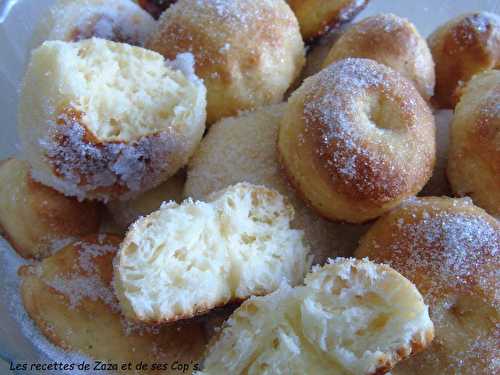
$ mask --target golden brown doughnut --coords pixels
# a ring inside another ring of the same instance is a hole
[[[438,28],[427,40],[436,65],[436,84],[434,100],[435,104],[443,108],[454,108],[460,98],[460,90],[472,76],[486,70],[500,68],[500,17],[496,14],[484,12],[478,12],[459,16]]]
[[[331,65],[314,76],[306,79],[302,86],[292,95],[281,123],[278,146],[284,171],[299,194],[318,212],[328,219],[359,223],[375,218],[421,190],[431,175],[435,158],[435,127],[432,112],[410,81],[388,67],[366,59],[346,59]]]
[[[500,71],[492,70],[474,76],[467,85],[455,110],[453,121],[451,127],[451,139],[447,170],[447,175],[455,195],[460,196],[470,196],[476,204],[495,216],[500,216]]]
[[[191,372],[194,366],[199,360],[206,342],[201,322],[193,321],[165,326],[149,326],[128,321],[122,316],[111,285],[113,274],[112,262],[121,238],[108,235],[88,236],[80,242],[73,243],[54,255],[35,265],[21,267],[19,273],[22,279],[21,290],[22,301],[30,317],[48,340],[65,350],[77,351],[94,359],[111,363],[134,363],[133,368],[141,361],[148,364],[150,371],[141,371],[141,373],[167,374],[176,374],[176,371],[155,371],[150,368],[153,363],[168,363],[169,368],[175,360],[189,364]]]
[[[422,294],[430,309],[430,313],[436,329],[436,336],[430,349],[402,363],[392,371],[393,375],[440,375],[473,374],[495,375],[499,373],[498,348],[500,337],[500,302],[498,292],[500,285],[498,274],[500,267],[500,223],[483,210],[473,205],[470,199],[459,199],[430,197],[412,200],[379,219],[361,240],[356,256],[361,258],[368,257],[374,261],[387,263],[414,283]]]
[[[309,41],[323,34],[333,27],[341,25],[343,23],[348,22],[364,9],[370,0],[286,0],[294,12],[299,22],[302,34],[304,40]]]
[[[35,181],[31,178],[28,162],[12,158],[0,162],[0,230],[16,251],[25,258],[41,258],[49,255],[76,238],[98,232],[101,216],[101,206],[94,202],[79,202],[74,198],[67,197],[58,192]]]
[[[374,60],[397,71],[414,83],[423,98],[428,101],[434,92],[435,81],[434,62],[430,51],[425,40],[410,21],[392,14],[380,14],[365,19],[354,25],[345,32],[333,46],[323,65],[325,67],[332,63],[349,57],[366,58]]]
[[[33,47],[35,48],[47,40],[77,41],[94,37],[141,46],[153,31],[155,27],[155,20],[145,11],[131,0],[57,0],[41,20],[34,33]]]
[[[18,129],[24,155],[31,165],[33,178],[67,195],[103,201],[132,199],[164,182],[186,164],[198,145],[205,129],[206,109],[206,88],[193,71],[194,62],[192,54],[182,54],[172,61],[167,61],[159,54],[142,48],[95,38],[77,42],[47,41],[33,52],[22,86],[18,119]]]
[[[283,0],[180,0],[165,11],[160,18],[158,28],[147,43],[147,47],[162,54],[167,58],[172,59],[180,52],[191,52],[195,57],[197,74],[203,79],[207,89],[207,120],[210,124],[223,117],[235,115],[241,110],[250,109],[264,104],[280,102],[286,90],[299,74],[304,64],[304,47],[297,21],[293,13]]]

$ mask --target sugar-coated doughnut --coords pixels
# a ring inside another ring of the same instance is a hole
[[[387,263],[415,284],[429,306],[430,314],[436,329],[435,340],[428,350],[402,363],[391,372],[395,375],[453,375],[458,373],[494,375],[499,373],[498,346],[500,335],[500,304],[498,292],[500,285],[498,274],[500,267],[500,223],[483,210],[473,205],[470,199],[459,199],[430,197],[413,200],[392,211],[378,220],[362,239],[356,255],[361,258],[368,257],[373,261]]]
[[[56,254],[36,264],[22,267],[19,272],[21,279],[21,297],[27,313],[48,340],[65,350],[79,352],[96,360],[119,364],[131,362],[135,365],[142,361],[148,364],[148,369],[139,372],[158,375],[159,371],[152,368],[153,363],[167,363],[171,365],[174,361],[189,364],[191,371],[195,370],[206,342],[202,323],[193,321],[181,325],[177,324],[162,326],[145,325],[129,321],[122,316],[112,287],[113,267],[112,262],[122,238],[114,236],[102,234],[85,238],[66,247]],[[172,373],[168,371],[160,373]]]
[[[116,224],[123,229],[127,228],[130,224],[142,216],[146,216],[159,208],[163,202],[175,201],[180,204],[183,198],[183,192],[186,179],[186,175],[185,170],[182,170],[163,183],[152,189],[145,192],[136,198],[130,200],[122,201],[118,200],[112,201],[107,204],[107,208]]]
[[[294,192],[280,171],[276,146],[280,121],[287,104],[281,104],[263,107],[254,111],[242,113],[236,117],[226,118],[212,125],[189,164],[184,196],[203,201],[209,194],[240,182],[248,182],[265,186],[275,189],[288,198],[295,210],[294,227],[304,230],[306,239],[314,255],[314,262],[322,264],[329,257],[352,256],[361,234],[366,230],[366,226],[332,223],[320,217],[303,202]]]
[[[346,59],[331,65],[312,77],[305,80],[303,84],[290,98],[280,128],[278,146],[284,171],[299,194],[319,213],[328,219],[359,223],[375,218],[421,190],[431,175],[435,158],[435,131],[434,118],[430,109],[411,82],[392,69],[368,59]]]
[[[179,55],[177,60],[168,63],[157,53],[138,47],[95,38],[72,43],[55,41],[46,42],[33,52],[22,87],[18,126],[24,152],[33,169],[33,178],[62,192],[83,199],[98,199],[104,201],[112,199],[130,199],[156,186],[173,175],[186,163],[200,141],[205,128],[206,90],[202,82],[192,71],[193,59],[191,54]]]
[[[321,375],[344,374],[368,375],[385,374],[398,362],[428,346],[433,337],[433,324],[429,317],[428,309],[416,287],[397,272],[385,265],[380,265],[364,260],[338,258],[321,267],[316,267],[306,278],[304,286],[294,288],[284,285],[275,292],[264,297],[253,298],[242,304],[226,322],[219,335],[209,347],[203,366],[203,374],[209,375],[230,374],[308,374]]]
[[[500,70],[492,70],[474,76],[467,85],[455,110],[451,131],[450,149],[448,158],[447,175],[453,191],[458,196],[470,196],[476,204],[495,216],[500,217]]]
[[[57,0],[50,8],[37,27],[34,36],[33,44],[36,48],[46,40],[76,41],[96,37],[139,46],[143,46],[146,40],[155,29],[155,21],[146,11],[132,1],[128,0]]]
[[[114,286],[124,314],[131,319],[147,322],[171,322],[203,314],[215,308],[229,303],[242,301],[254,295],[265,295],[275,290],[284,282],[294,286],[301,283],[309,268],[309,249],[301,230],[292,229],[290,223],[293,218],[294,210],[279,193],[268,188],[241,182],[209,196],[208,202],[186,200],[180,205],[173,202],[165,204],[158,210],[134,223],[126,235],[115,260]]]
[[[478,12],[463,15],[451,20],[437,29],[427,40],[436,65],[436,84],[434,100],[435,104],[443,108],[454,108],[460,98],[460,90],[472,76],[486,70],[500,68],[500,15],[484,12]]]
[[[67,244],[82,236],[95,233],[99,230],[101,211],[100,205],[94,202],[79,202],[74,198],[67,197],[58,192],[31,179],[29,166],[27,162],[13,158],[0,162],[0,231],[20,255],[26,258],[42,258],[61,248]]]
[[[408,20],[392,14],[382,14],[369,17],[350,27],[338,40],[333,46],[324,63],[325,67],[334,62],[350,57],[365,58],[374,60],[397,71],[414,83],[417,89],[425,100],[429,100],[433,95],[435,83],[434,61],[426,41],[419,33],[413,24]]]
[[[209,125],[223,117],[235,115],[241,110],[249,109],[265,104],[279,102],[290,85],[299,74],[304,64],[304,47],[297,21],[293,13],[284,0],[180,0],[166,10],[160,18],[158,28],[147,43],[147,47],[162,54],[167,58],[172,59],[180,52],[191,52],[195,57],[197,74],[203,79],[207,89],[207,118]]]
[[[341,25],[343,23],[348,22],[356,16],[368,4],[369,0],[286,0],[294,12],[299,22],[303,38],[307,41],[310,41],[317,37],[322,35],[327,32],[330,28]]]

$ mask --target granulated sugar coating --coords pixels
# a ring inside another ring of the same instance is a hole
[[[199,362],[202,350],[206,342],[203,323],[199,321],[167,326],[147,325],[128,321],[121,315],[119,305],[111,285],[113,274],[112,262],[121,239],[110,235],[94,235],[68,246],[52,256],[35,265],[21,267],[19,273],[22,279],[21,288],[21,299],[28,314],[37,326],[29,328],[36,333],[38,328],[49,341],[67,351],[82,353],[94,359],[114,363],[171,363],[176,360],[182,363],[190,363],[193,369],[194,364]],[[62,362],[67,363],[69,357],[65,356]],[[52,359],[51,353],[45,353]]]
[[[436,338],[430,350],[420,354],[398,367],[392,374],[456,374],[458,368],[464,374],[497,374],[500,370],[498,343],[500,339],[500,297],[498,293],[500,286],[498,271],[500,267],[500,225],[498,221],[479,208],[475,207],[469,199],[433,198],[413,199],[380,219],[364,236],[356,253],[358,257],[368,257],[373,260],[387,263],[415,283],[429,306],[432,319],[436,328]]]

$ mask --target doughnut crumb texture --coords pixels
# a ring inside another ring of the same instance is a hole
[[[188,199],[180,205],[173,202],[165,204],[157,211],[139,220],[133,224],[120,248],[115,265],[115,289],[125,317],[147,322],[168,322],[190,318],[231,302],[243,301],[253,295],[264,295],[276,290],[283,281],[293,285],[301,283],[309,267],[309,250],[303,238],[303,232],[289,227],[293,216],[293,209],[278,192],[264,187],[241,183],[211,195],[207,203]]]
[[[433,324],[429,318],[428,309],[418,291],[413,284],[388,266],[380,265],[364,260],[338,258],[321,267],[317,266],[306,278],[305,285],[293,288],[285,284],[272,294],[262,297],[254,297],[242,304],[225,323],[218,337],[210,344],[203,365],[203,374],[274,374],[278,373],[301,374],[384,374],[400,361],[428,346],[433,338]]]
[[[281,123],[278,144],[281,163],[288,178],[299,194],[320,214],[328,219],[358,223],[374,219],[420,191],[431,176],[435,161],[435,123],[431,110],[411,82],[392,69],[368,59],[353,59],[349,58],[333,64],[306,80],[302,85],[289,99],[287,109]]]
[[[49,9],[38,24],[34,34],[33,47],[37,47],[47,40],[78,41],[94,37],[133,45],[142,46],[153,31],[156,25],[154,19],[135,2],[128,0],[57,0]]]
[[[18,125],[18,129],[25,155],[33,168],[33,177],[43,183],[77,199],[95,199],[106,201],[113,199],[129,199],[156,186],[177,172],[188,160],[201,138],[204,130],[206,101],[204,85],[193,72],[193,56],[188,54],[179,55],[174,62],[165,61],[160,54],[137,47],[94,38],[74,43],[55,41],[46,42],[34,51],[22,87]]]
[[[456,375],[458,368],[464,374],[495,374],[499,372],[498,349],[500,310],[498,291],[500,286],[498,276],[500,248],[500,225],[497,220],[475,205],[468,198],[456,199],[445,197],[429,197],[410,200],[398,208],[380,218],[361,240],[355,255],[359,258],[369,257],[373,261],[386,263],[413,282],[422,294],[427,305],[436,330],[436,337],[429,349],[398,365],[391,373],[399,375],[419,374],[440,375]]]
[[[262,105],[278,103],[282,100],[286,91],[299,74],[305,62],[304,46],[297,21],[293,13],[284,0],[182,0],[172,5],[163,13],[158,22],[158,27],[146,44],[147,48],[158,52],[170,59],[183,52],[189,52],[194,55],[196,63],[196,73],[203,79],[207,89],[207,123],[211,124],[224,117],[237,115],[239,111],[252,109]]]
[[[128,320],[122,316],[119,305],[112,288],[113,266],[113,259],[118,249],[121,238],[113,235],[101,234],[85,237],[66,246],[62,250],[38,263],[23,266],[18,270],[21,281],[20,291],[23,304],[29,316],[48,341],[67,352],[77,352],[85,356],[92,364],[96,360],[109,363],[138,363],[142,361],[146,363],[171,363],[175,361],[182,363],[197,363],[200,359],[206,340],[202,322],[191,322],[180,325],[159,326],[142,324]],[[147,374],[159,373],[150,369],[141,372]]]

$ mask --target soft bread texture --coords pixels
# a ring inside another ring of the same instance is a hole
[[[293,215],[293,209],[278,192],[264,187],[241,183],[228,188],[211,196],[208,203],[188,199],[180,205],[173,202],[163,205],[161,209],[138,221],[132,225],[118,253],[115,269],[115,289],[125,315],[134,319],[144,321],[166,322],[189,318],[230,302],[244,300],[253,295],[262,295],[272,292],[284,281],[294,285],[300,283],[309,267],[308,250],[301,231],[289,228]]]
[[[351,256],[356,248],[360,236],[368,226],[333,223],[321,218],[300,199],[289,185],[280,170],[276,145],[278,136],[279,125],[287,104],[282,104],[263,107],[251,112],[245,112],[236,117],[226,118],[212,125],[189,164],[187,181],[185,187],[185,197],[191,197],[196,200],[205,200],[209,194],[240,182],[262,185],[275,189],[288,198],[295,210],[293,226],[304,231],[304,235],[312,250],[315,263],[323,263],[328,257]]]
[[[375,218],[419,192],[431,176],[435,160],[435,123],[431,110],[411,82],[392,69],[368,59],[345,59],[331,65],[306,80],[290,98],[280,128],[278,146],[281,162],[290,181],[300,195],[319,213],[328,219],[359,223]]]
[[[433,58],[425,40],[410,21],[392,14],[382,14],[369,17],[350,27],[338,40],[333,46],[324,63],[325,67],[336,61],[351,57],[372,59],[397,71],[414,83],[417,89],[424,99],[428,101],[434,93],[435,77]]]
[[[304,40],[311,41],[327,32],[331,28],[339,26],[343,23],[348,22],[356,16],[368,4],[369,0],[286,0],[294,12],[299,22],[302,35]]]
[[[115,236],[99,235],[88,237],[65,248],[56,254],[32,266],[23,266],[19,272],[22,279],[21,290],[22,301],[29,315],[46,338],[56,345],[66,350],[79,352],[97,360],[112,363],[140,363],[172,363],[176,361],[189,364],[191,372],[199,360],[206,341],[201,322],[193,322],[163,326],[149,326],[128,321],[120,313],[119,306],[111,286],[113,271],[112,262],[121,239]],[[159,372],[150,368],[146,371],[139,371],[135,373],[178,373],[174,370]],[[135,371],[121,371],[129,374]]]
[[[204,363],[203,374],[352,374],[384,374],[399,361],[428,346],[433,337],[433,324],[429,318],[428,309],[418,291],[413,284],[388,266],[375,264],[365,260],[338,258],[321,268],[317,267],[306,277],[305,285],[293,289],[285,285],[272,294],[262,297],[255,297],[245,302],[226,322],[218,338],[209,347]]]
[[[500,223],[483,210],[473,205],[470,199],[459,199],[430,197],[412,200],[379,219],[361,241],[355,256],[368,257],[375,262],[385,262],[413,282],[423,295],[436,329],[436,338],[428,350],[400,364],[392,371],[393,375],[413,375],[498,374],[500,370],[498,346],[500,334],[500,302],[499,298],[500,280],[497,273],[500,268]]]
[[[66,194],[83,199],[129,199],[156,186],[174,174],[186,163],[201,139],[205,126],[205,87],[192,71],[192,54],[181,55],[173,62],[166,62],[160,54],[137,47],[94,38],[74,43],[55,41],[46,42],[33,52],[22,87],[18,127],[25,154],[33,169],[33,178]]]
[[[131,0],[57,0],[41,20],[35,31],[33,44],[35,48],[48,40],[77,41],[94,37],[135,45],[142,46],[155,28],[155,20],[145,11]]]
[[[462,15],[451,20],[437,29],[427,40],[436,65],[436,84],[434,102],[439,107],[453,109],[460,99],[460,89],[476,74],[487,70],[500,68],[500,15],[484,12],[478,12]]]
[[[131,200],[123,201],[117,200],[109,202],[107,206],[113,220],[121,229],[125,229],[140,217],[145,216],[159,209],[163,202],[176,201],[174,202],[181,203],[183,199],[183,192],[186,179],[186,174],[185,170],[181,170],[177,174],[170,178],[165,182],[154,188],[145,192],[136,198]]]
[[[91,202],[79,202],[74,198],[67,197],[56,191],[33,180],[30,175],[29,164],[25,161],[12,158],[0,162],[0,232],[9,242],[19,255],[26,258],[41,258],[49,255],[79,237],[94,233],[99,230],[102,209],[99,204]]]
[[[451,127],[451,133],[450,150],[448,160],[447,175],[453,191],[458,196],[470,196],[476,204],[495,216],[500,218],[500,71],[493,70],[476,75],[467,85],[456,109]]]
[[[197,74],[203,79],[207,89],[207,118],[209,125],[223,117],[236,115],[240,110],[252,109],[261,105],[280,102],[285,92],[298,75],[304,64],[304,47],[297,21],[292,11],[283,0],[180,0],[166,10],[160,18],[158,27],[146,46],[170,59],[182,52],[191,52],[195,57]]]

